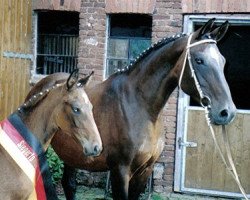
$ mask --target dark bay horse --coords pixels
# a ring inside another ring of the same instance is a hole
[[[228,28],[228,22],[223,23],[219,28],[212,29],[215,19],[211,19],[200,29],[189,36],[184,34],[176,35],[170,38],[165,38],[154,45],[145,51],[130,65],[123,70],[112,75],[108,79],[92,88],[85,89],[94,107],[93,110],[95,119],[102,138],[104,148],[99,157],[87,157],[83,155],[81,146],[60,131],[54,137],[52,143],[55,150],[64,161],[72,167],[85,169],[92,171],[103,171],[110,170],[111,175],[112,193],[114,199],[130,200],[134,199],[138,199],[140,194],[144,189],[147,179],[152,172],[153,166],[164,148],[164,133],[161,123],[161,112],[170,95],[179,83],[184,92],[188,94],[198,101],[202,100],[202,104],[206,104],[209,108],[209,116],[213,124],[227,124],[232,121],[236,113],[236,109],[231,97],[230,91],[223,72],[225,63],[225,59],[219,51],[216,44],[225,34]],[[53,81],[60,80],[64,80],[67,75],[62,73],[55,76]],[[198,91],[193,76],[195,75],[199,84]],[[31,93],[39,90],[36,86],[32,89]],[[47,83],[43,85],[45,88],[51,83]]]
[[[7,200],[47,200],[44,196],[46,193],[46,189],[51,192],[51,188],[46,187],[45,192],[41,190],[43,183],[47,181],[48,175],[46,179],[41,180],[39,170],[43,173],[45,169],[40,162],[34,158],[40,157],[47,148],[56,131],[60,130],[79,146],[84,147],[85,151],[82,150],[81,154],[92,155],[99,155],[102,149],[102,144],[98,129],[95,123],[92,111],[92,106],[84,89],[85,85],[88,81],[90,76],[78,80],[78,72],[75,71],[69,76],[67,81],[62,83],[58,82],[44,91],[32,96],[19,109],[0,124],[0,199]],[[55,199],[56,195],[54,191],[54,195],[48,199]]]

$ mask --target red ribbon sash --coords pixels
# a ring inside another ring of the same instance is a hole
[[[37,152],[41,152],[44,154],[42,150],[37,151],[37,149],[32,148],[31,144],[35,143],[34,147],[42,148],[42,147],[39,141],[39,145],[35,144],[38,140],[36,138],[34,142],[34,135],[30,138],[30,132],[25,130],[21,135],[20,133],[7,118],[0,125],[0,143],[3,147],[9,154],[16,163],[22,170],[27,176],[33,184],[34,188],[32,193],[29,198],[29,200],[42,200],[57,199],[55,191],[51,195],[46,194],[46,190],[44,186],[43,173],[41,170],[41,165],[46,174],[49,171],[46,163],[45,168],[42,164]],[[28,143],[26,140],[28,136],[30,141]],[[51,191],[51,187],[49,183],[49,187]],[[23,134],[28,134],[27,137]],[[46,184],[49,181],[45,180]],[[42,160],[44,161],[44,155]],[[20,120],[20,118],[17,119]],[[45,161],[46,162],[46,158]]]

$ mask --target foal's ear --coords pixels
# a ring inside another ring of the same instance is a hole
[[[91,76],[95,73],[94,72],[93,70],[91,73],[83,78],[79,79],[77,83],[77,87],[82,87],[88,84],[89,81]]]
[[[67,88],[69,90],[77,83],[79,75],[79,69],[76,69],[72,71],[68,79],[67,80],[67,84],[66,82]]]
[[[211,31],[213,24],[214,26],[215,18],[213,18],[209,20],[206,24],[202,26],[198,34],[197,39],[201,39],[202,36],[207,33]]]
[[[225,21],[222,25],[214,30],[210,33],[211,38],[217,41],[219,41],[223,38],[227,31],[229,26],[229,22],[227,21]]]

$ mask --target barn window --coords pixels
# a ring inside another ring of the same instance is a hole
[[[38,12],[38,20],[37,49],[36,66],[36,70],[38,74],[51,74],[57,72],[69,72],[76,68],[77,64],[78,41],[79,35],[79,13],[73,12],[47,11],[49,12]]]
[[[123,68],[134,59],[145,49],[150,46],[151,42],[152,24],[152,17],[148,15],[130,14],[114,14],[110,16],[110,23],[107,52],[106,75],[106,77],[112,74],[118,70]]]

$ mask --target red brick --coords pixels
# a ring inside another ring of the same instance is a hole
[[[125,0],[127,1],[121,0],[107,0],[106,3],[105,11],[108,13],[143,13],[152,14],[154,9],[155,1],[156,0],[146,0],[146,2],[141,0]]]

